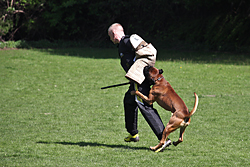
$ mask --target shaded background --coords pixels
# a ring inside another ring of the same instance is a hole
[[[83,0],[2,0],[0,3],[0,39],[2,42],[10,40],[23,40],[28,41],[47,40],[51,42],[60,40],[73,41],[83,41],[86,43],[96,43],[100,46],[109,46],[110,42],[107,35],[107,30],[110,25],[115,22],[121,23],[124,27],[126,34],[136,33],[142,36],[146,41],[151,42],[165,48],[182,49],[190,49],[194,50],[203,49],[217,51],[246,51],[250,46],[249,30],[250,24],[250,1],[244,0],[147,0]]]

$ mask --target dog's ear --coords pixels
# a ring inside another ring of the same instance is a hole
[[[162,74],[163,72],[163,70],[161,69],[159,69],[159,74]]]

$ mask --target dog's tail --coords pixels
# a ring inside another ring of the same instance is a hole
[[[195,98],[195,102],[194,106],[192,110],[189,114],[190,114],[190,117],[194,114],[197,108],[198,104],[198,96],[194,91]]]

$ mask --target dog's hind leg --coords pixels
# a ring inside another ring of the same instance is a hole
[[[180,133],[178,141],[174,142],[173,143],[174,146],[176,146],[183,141],[183,137],[186,127],[190,124],[191,120],[190,116],[189,118],[186,118],[182,121],[180,129]]]
[[[180,135],[178,141],[174,142],[173,143],[174,146],[176,146],[183,141],[183,137],[185,130],[187,126],[184,126],[180,128]]]
[[[176,117],[176,114],[173,114],[170,119],[163,132],[161,141],[160,141],[158,145],[154,147],[150,147],[150,149],[154,151],[162,147],[162,146],[165,142],[170,133],[174,131],[179,128],[183,120],[184,119],[180,119]]]
[[[167,138],[171,132],[175,131],[178,127],[175,127],[170,124],[167,124],[167,125],[163,132],[162,137],[162,138],[157,146],[153,147],[150,147],[150,150],[154,151],[162,147],[164,144]]]

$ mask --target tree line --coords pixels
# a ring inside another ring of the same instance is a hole
[[[107,30],[112,23],[117,22],[122,24],[127,34],[137,33],[149,41],[156,41],[170,47],[174,46],[188,45],[194,47],[198,47],[202,45],[208,46],[209,49],[218,50],[221,48],[225,50],[229,50],[233,48],[250,47],[249,29],[250,25],[250,1],[246,0],[150,0],[59,0],[2,0],[0,3],[0,39],[2,42],[12,40],[38,40],[45,39],[50,41],[59,40],[80,40],[104,43],[108,41]]]

